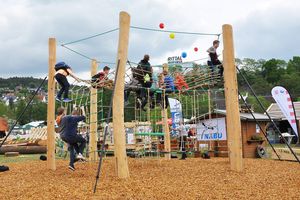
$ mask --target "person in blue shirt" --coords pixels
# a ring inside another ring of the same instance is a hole
[[[173,78],[169,75],[168,76],[168,72],[169,71],[165,70],[163,72],[164,79],[163,83],[161,87],[162,91],[162,94],[158,93],[158,99],[159,99],[161,103],[162,101],[162,105],[164,105],[164,100],[165,102],[165,108],[168,108],[169,104],[168,98],[168,94],[175,92],[175,87]],[[165,93],[165,97],[163,100],[162,96],[164,92]]]
[[[70,158],[69,169],[73,171],[75,171],[74,163],[75,161],[75,151],[78,152],[77,159],[85,160],[85,159],[82,154],[86,144],[86,140],[80,135],[77,132],[78,122],[85,120],[85,116],[80,116],[78,110],[74,110],[71,115],[67,115],[62,117],[60,124],[60,133],[61,139],[69,145],[68,149],[70,152]]]

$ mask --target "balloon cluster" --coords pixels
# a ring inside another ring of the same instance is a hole
[[[175,39],[175,33],[171,32],[169,35],[170,40],[171,39]],[[187,57],[187,53],[186,52],[182,52],[181,55],[182,58],[186,58]],[[164,23],[160,23],[159,26],[160,29],[164,29],[165,27]],[[198,47],[194,47],[194,51],[197,52],[198,52]]]

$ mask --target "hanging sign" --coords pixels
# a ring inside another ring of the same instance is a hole
[[[197,137],[198,141],[202,141],[219,140],[226,140],[227,138],[225,120],[225,118],[212,118],[214,119],[205,120],[201,120],[197,125]]]

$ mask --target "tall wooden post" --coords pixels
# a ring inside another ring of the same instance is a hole
[[[227,138],[229,150],[229,157],[230,161],[231,169],[239,172],[243,170],[242,148],[241,127],[239,107],[238,94],[237,78],[234,53],[233,35],[232,26],[227,24],[222,27],[223,29],[223,41],[224,49],[223,54],[224,76],[225,99],[226,101],[226,117],[227,133]]]
[[[162,116],[163,122],[164,138],[164,144],[165,158],[167,159],[171,159],[171,147],[170,134],[168,122],[168,115],[167,108],[165,108],[166,102],[165,94],[165,90],[163,90],[163,94],[164,108],[162,108]]]
[[[211,92],[210,87],[207,92],[208,92],[208,109],[209,119],[211,119],[212,118],[211,113]]]
[[[90,161],[94,161],[97,160],[97,132],[98,122],[97,124],[98,119],[97,114],[98,116],[97,103],[97,89],[91,87],[90,106],[90,132],[89,151],[89,159]],[[97,61],[93,59],[91,65],[91,77],[97,74]]]
[[[54,38],[49,38],[49,59],[48,64],[49,62],[48,79],[48,94],[47,115],[47,168],[52,170],[56,170],[55,155],[55,80],[54,78],[55,74],[56,52],[56,39]]]
[[[115,88],[113,100],[113,123],[114,145],[114,150],[116,165],[116,171],[119,178],[125,178],[129,177],[128,163],[127,159],[126,148],[126,143],[124,121],[124,95],[125,69],[127,60],[128,48],[129,37],[130,21],[130,17],[128,13],[124,12],[120,12],[119,20],[119,38],[118,51],[116,63],[118,63],[117,78],[115,82]]]
[[[208,92],[208,110],[209,120],[213,119],[212,118],[211,113],[211,94],[210,87],[207,92]],[[212,144],[215,143],[211,141],[213,140],[209,140],[209,150],[212,150]],[[209,135],[212,136],[212,133]]]

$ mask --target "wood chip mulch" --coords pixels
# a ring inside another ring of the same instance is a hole
[[[54,199],[154,199],[170,200],[181,199],[296,199],[300,199],[300,165],[295,162],[253,159],[244,159],[245,170],[241,173],[230,171],[229,161],[225,158],[214,158],[207,160],[199,158],[190,158],[186,160],[181,160],[173,159],[169,161],[164,160],[146,159],[129,159],[130,179],[120,179],[116,178],[115,173],[114,158],[107,158],[104,162],[102,174],[97,189],[97,194],[93,194],[93,189],[97,167],[97,163],[76,163],[76,171],[70,171],[68,168],[68,161],[57,160],[57,171],[50,171],[46,169],[46,162],[40,161],[35,161],[16,163],[8,163],[10,171],[0,173],[0,199],[45,199],[49,200]]]

